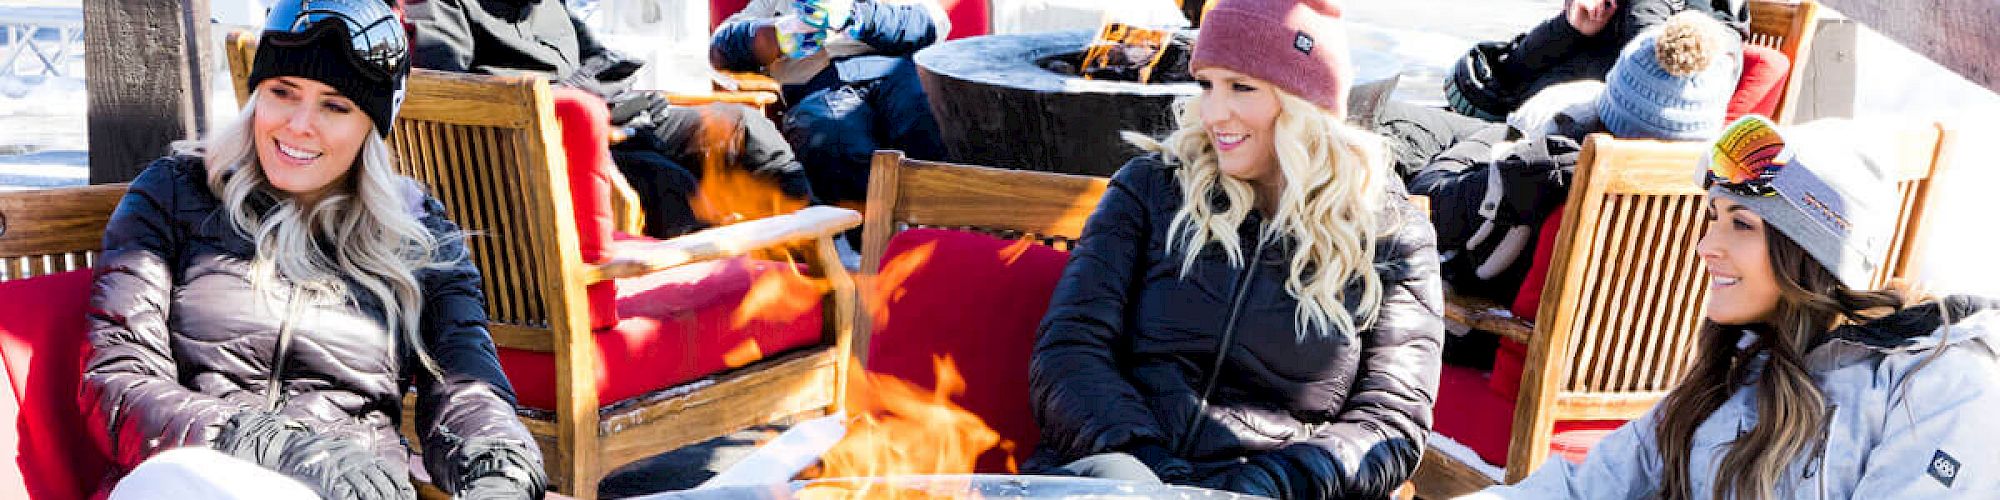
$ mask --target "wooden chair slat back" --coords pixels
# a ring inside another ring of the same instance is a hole
[[[1005,169],[905,159],[900,151],[877,152],[873,166],[864,238],[864,272],[879,268],[881,254],[894,233],[909,227],[941,227],[975,231],[1011,238],[1026,238],[1063,249],[1080,236],[1085,222],[1110,184],[1105,178],[1045,172]]]
[[[574,232],[572,222],[559,220],[537,203],[555,196],[548,175],[554,164],[544,144],[557,144],[544,125],[553,125],[552,104],[547,82],[529,78],[510,78],[418,71],[409,80],[409,97],[398,117],[397,130],[392,136],[400,172],[426,185],[446,207],[448,214],[468,234],[467,243],[483,275],[490,319],[495,324],[540,328],[551,328],[549,291],[560,285],[549,271],[565,264],[550,239],[558,228]],[[538,110],[550,116],[521,116]]]
[[[1566,394],[1603,395],[1658,392],[1679,380],[1680,365],[1672,363],[1671,348],[1685,345],[1698,320],[1699,309],[1685,306],[1705,301],[1706,281],[1699,260],[1692,257],[1703,225],[1703,192],[1693,180],[1693,168],[1703,144],[1615,140],[1603,134],[1591,137],[1579,164],[1558,240],[1556,263],[1552,261],[1550,283],[1559,289],[1559,300],[1544,300],[1535,339],[1561,340],[1567,356],[1552,358],[1553,362],[1571,364],[1555,386]]]
[[[0,282],[90,268],[101,250],[103,229],[127,188],[127,184],[114,184],[22,191],[0,192]]]
[[[1750,43],[1776,49],[1791,61],[1788,76],[1772,119],[1781,124],[1791,123],[1797,111],[1797,100],[1805,75],[1806,59],[1810,54],[1818,18],[1818,4],[1813,0],[1753,0],[1747,5],[1750,16]]]

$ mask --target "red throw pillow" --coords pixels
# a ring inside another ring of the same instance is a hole
[[[558,86],[553,89],[556,118],[560,126],[580,251],[585,263],[600,263],[608,258],[614,224],[611,198],[613,190],[610,176],[619,175],[611,161],[608,146],[610,132],[608,110],[604,102],[590,93],[573,88]],[[616,284],[610,280],[586,286],[586,294],[589,305],[590,326],[593,331],[612,327],[619,323]]]
[[[1009,241],[970,232],[935,229],[913,229],[899,233],[890,241],[878,276],[866,299],[873,323],[868,371],[900,378],[927,389],[936,388],[933,356],[949,356],[963,377],[968,391],[952,400],[981,418],[1012,446],[982,455],[977,467],[980,472],[1004,472],[1021,463],[1034,448],[1040,435],[1028,400],[1028,366],[1040,322],[1067,261],[1067,253],[1026,241]]]
[[[87,310],[93,276],[90,270],[81,270],[0,283],[0,360],[4,360],[7,386],[0,390],[10,397],[0,401],[0,417],[0,457],[13,467],[0,467],[0,498],[81,499],[96,491],[112,464],[88,433],[103,431],[88,428],[76,401],[82,359],[87,346]]]
[[[1776,49],[1759,45],[1744,45],[1743,71],[1736,89],[1727,108],[1727,120],[1732,121],[1745,114],[1758,114],[1768,117],[1774,116],[1788,79],[1791,63],[1783,53]]]

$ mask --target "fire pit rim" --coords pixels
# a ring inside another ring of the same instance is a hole
[[[1095,34],[1095,30],[1072,30],[1035,33],[991,34],[946,41],[918,51],[913,60],[920,66],[942,77],[1040,92],[1141,95],[1146,96],[1185,96],[1199,94],[1200,87],[1192,82],[1146,83],[1104,80],[1088,80],[1076,75],[1067,75],[1042,68],[1036,62],[1055,56],[1071,53],[1080,53]],[[977,58],[957,57],[958,54],[976,54]],[[1022,71],[1023,66],[1033,71]]]

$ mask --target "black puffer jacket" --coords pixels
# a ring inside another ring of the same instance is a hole
[[[206,187],[202,160],[176,155],[156,161],[134,181],[108,224],[89,311],[90,343],[78,400],[106,453],[127,470],[160,451],[181,446],[211,446],[223,424],[239,413],[265,410],[264,392],[271,381],[280,325],[286,313],[289,287],[271,287],[262,298],[247,279],[254,244],[233,230],[219,201]],[[485,473],[503,473],[545,484],[538,447],[514,413],[514,394],[499,366],[485,323],[479,272],[467,258],[463,243],[451,242],[440,253],[459,256],[448,267],[421,270],[423,347],[443,371],[435,377],[385,328],[381,302],[363,292],[349,304],[300,307],[284,368],[278,414],[305,423],[315,435],[339,434],[374,451],[382,462],[407,475],[409,455],[397,430],[403,393],[414,385],[418,398],[417,423],[430,476],[449,492]],[[412,209],[435,235],[457,230],[436,200],[424,197],[411,180]],[[500,464],[533,464],[532,470],[509,470]]]
[[[1150,155],[1133,160],[1116,173],[1069,262],[1041,329],[1030,370],[1031,396],[1043,435],[1036,461],[1056,465],[1094,454],[1156,446],[1197,462],[1225,461],[1284,451],[1297,470],[1314,471],[1312,485],[1288,491],[1295,498],[1369,498],[1385,496],[1405,480],[1418,463],[1430,425],[1440,366],[1442,300],[1434,233],[1423,214],[1409,204],[1399,181],[1383,194],[1393,208],[1378,222],[1385,237],[1376,242],[1375,268],[1385,287],[1378,320],[1369,330],[1300,337],[1294,322],[1296,302],[1283,288],[1291,253],[1284,242],[1266,243],[1259,258],[1249,259],[1258,240],[1255,213],[1241,230],[1251,273],[1233,268],[1219,248],[1208,246],[1187,278],[1181,278],[1182,256],[1166,252],[1168,228],[1182,197],[1173,167]],[[1184,435],[1198,408],[1199,388],[1209,373],[1233,303],[1242,307],[1226,362],[1198,433]]]

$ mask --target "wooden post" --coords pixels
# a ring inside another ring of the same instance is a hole
[[[205,75],[209,17],[208,0],[84,0],[88,115],[89,180],[94,184],[130,181],[150,161],[167,153],[170,142],[198,137],[204,129],[203,109],[207,97]]]
[[[2000,0],[1917,0],[1890,2],[1875,0],[1819,0],[1823,5],[1827,5],[1959,74],[1970,81],[2000,93],[2000,30],[1991,29],[1993,21],[2000,18]]]

